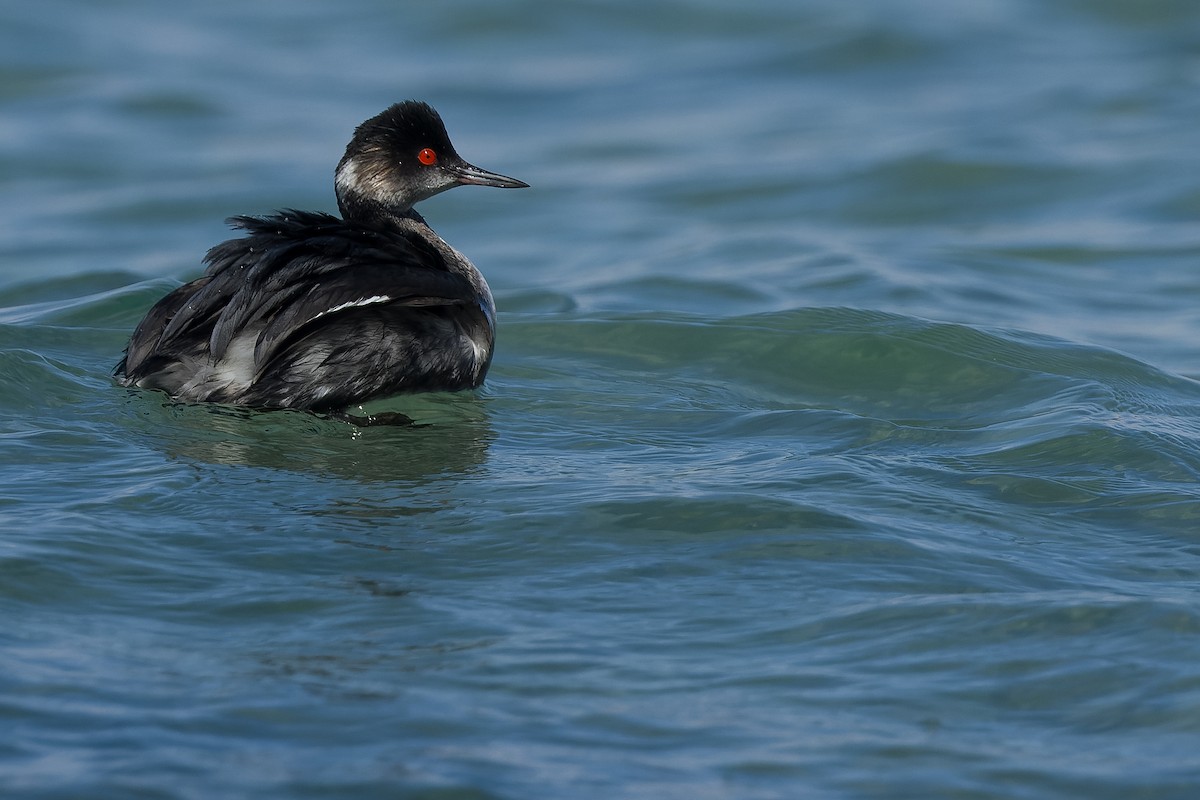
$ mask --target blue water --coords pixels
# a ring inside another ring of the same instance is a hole
[[[1200,460],[1200,6],[1183,0],[628,2],[253,2],[48,1],[0,5],[0,796],[7,798],[653,798],[1194,798],[1200,790]],[[139,317],[166,291],[199,273],[202,252],[226,236],[225,216],[291,207],[333,211],[332,171],[355,124],[408,96],[434,103],[466,159],[533,184],[521,193],[461,188],[421,205],[430,223],[486,273],[500,306],[497,358],[481,392],[389,400],[419,427],[361,429],[309,415],[181,406],[115,386],[110,373]]]

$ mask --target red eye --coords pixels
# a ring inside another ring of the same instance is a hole
[[[434,165],[437,161],[437,154],[432,148],[423,148],[418,154],[418,159],[422,164],[429,165]]]

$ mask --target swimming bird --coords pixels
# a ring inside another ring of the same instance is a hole
[[[205,255],[206,273],[163,297],[138,324],[115,371],[121,385],[161,390],[177,401],[333,411],[406,392],[473,389],[483,382],[492,359],[496,326],[494,300],[482,275],[468,259],[440,238],[412,205],[460,184],[522,189],[527,183],[475,167],[459,157],[437,112],[426,103],[405,100],[359,125],[335,171],[335,191],[341,218],[326,213],[285,210],[266,216],[236,216],[227,221],[245,235],[216,245]]]

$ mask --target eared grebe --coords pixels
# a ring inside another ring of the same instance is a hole
[[[247,235],[218,244],[206,254],[206,274],[163,297],[138,325],[115,372],[123,385],[162,390],[179,401],[206,401],[269,408],[336,410],[403,392],[470,389],[482,384],[492,358],[496,313],[489,287],[471,262],[440,238],[411,206],[459,184],[520,188],[529,184],[469,165],[456,152],[436,111],[427,104],[406,100],[359,125],[336,170],[335,190],[342,219],[323,213],[286,210],[270,216],[238,216],[228,221]]]

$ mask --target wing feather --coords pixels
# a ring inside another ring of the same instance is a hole
[[[117,372],[128,376],[138,370],[141,366],[159,347],[162,340],[163,332],[197,292],[201,291],[209,279],[203,277],[177,288],[157,302],[139,323],[130,339],[123,362],[117,366]]]
[[[210,327],[208,346],[214,360],[222,357],[237,334],[265,320],[272,332],[269,344],[255,348],[263,357],[291,331],[340,305],[348,309],[366,298],[381,294],[400,301],[415,295],[471,296],[468,282],[446,271],[440,253],[416,237],[347,226],[341,219],[320,213],[287,211],[267,217],[234,217],[229,223],[248,232],[246,236],[215,245],[206,256],[206,279],[180,302],[162,327],[158,346],[168,346],[179,337],[199,334]],[[326,308],[318,308],[323,297],[329,302]]]
[[[255,349],[255,364],[260,367],[269,361],[279,347],[300,331],[322,323],[323,319],[336,314],[350,313],[356,308],[385,304],[395,306],[466,305],[474,302],[473,290],[465,279],[447,272],[373,264],[365,264],[346,267],[315,282],[307,283],[305,293],[294,297],[272,317],[259,336]]]
[[[450,306],[486,309],[468,277],[450,269],[438,247],[418,233],[392,228],[380,229],[351,225],[331,215],[288,210],[266,217],[233,217],[229,223],[246,235],[217,244],[205,256],[205,275],[167,295],[148,313],[133,334],[124,360],[117,370],[129,381],[138,381],[173,363],[202,357],[214,365],[224,357],[237,337],[258,330],[253,352],[253,370],[258,376],[288,354],[290,345],[327,325],[344,330],[356,312],[388,306],[392,308]]]

